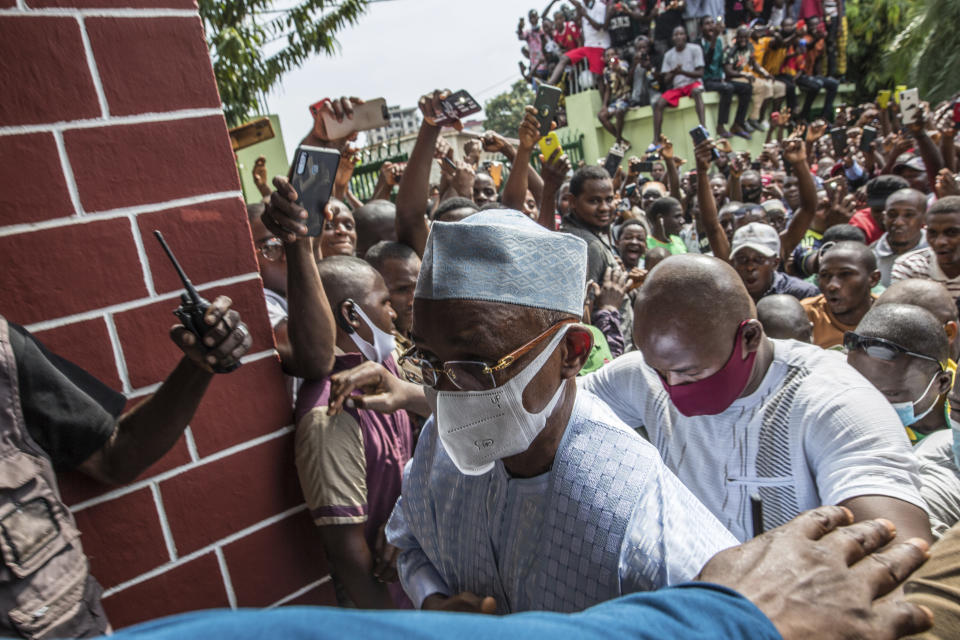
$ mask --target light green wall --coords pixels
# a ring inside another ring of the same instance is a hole
[[[261,201],[261,196],[253,181],[251,173],[256,159],[262,155],[266,158],[266,164],[270,182],[275,175],[287,175],[289,166],[278,116],[274,115],[269,115],[270,120],[275,134],[274,138],[260,142],[237,152],[238,166],[245,202],[251,203]]]
[[[614,141],[613,136],[603,128],[596,116],[600,110],[602,102],[600,94],[597,90],[589,90],[565,98],[568,126],[557,131],[562,139],[573,139],[583,132],[584,157],[587,163],[594,163],[601,158],[605,158]],[[682,170],[691,170],[694,166],[694,153],[689,131],[699,124],[693,100],[689,98],[682,98],[677,108],[668,108],[664,114],[663,133],[673,142],[676,155],[687,160]],[[642,156],[653,137],[653,119],[651,107],[640,107],[628,110],[625,120],[624,137],[633,145],[621,164],[625,168],[631,155]],[[750,141],[735,136],[729,140],[734,151],[750,151],[752,157],[756,158],[762,150],[767,132],[756,132]],[[704,99],[707,130],[713,134],[715,130],[719,95],[714,92],[704,92]],[[841,104],[843,95],[853,94],[854,84],[842,85],[835,104]],[[816,107],[822,106],[822,93],[815,103]],[[736,99],[731,107],[731,119],[736,107]],[[803,99],[800,93],[798,100]]]

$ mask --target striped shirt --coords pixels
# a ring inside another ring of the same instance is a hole
[[[762,500],[764,529],[776,528],[804,511],[825,504],[838,504],[855,496],[874,495],[893,497],[924,508],[920,493],[917,463],[899,418],[881,393],[844,361],[844,355],[794,341],[773,340],[774,358],[758,389],[748,396],[739,398],[722,414],[688,417],[681,415],[670,400],[656,372],[645,363],[639,351],[626,354],[596,372],[580,379],[578,383],[605,401],[623,421],[633,428],[643,426],[665,464],[741,542],[753,537],[750,495],[758,492]]]
[[[891,273],[891,282],[896,282],[900,280],[913,278],[933,280],[944,284],[956,302],[960,297],[960,276],[951,279],[947,277],[938,264],[935,253],[928,247],[906,253],[895,260]]]

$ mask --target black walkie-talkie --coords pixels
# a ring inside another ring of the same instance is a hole
[[[181,304],[173,313],[189,331],[195,335],[198,341],[201,341],[206,332],[211,327],[207,327],[204,318],[205,314],[211,303],[200,295],[185,273],[164,239],[162,233],[158,230],[153,230],[154,234],[176,270],[186,290],[180,296]],[[226,373],[237,369],[240,365],[239,361],[227,367],[218,366],[212,367],[216,373]]]

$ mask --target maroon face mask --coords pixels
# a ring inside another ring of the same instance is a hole
[[[662,384],[679,412],[685,416],[714,415],[722,413],[737,399],[747,385],[757,352],[750,353],[744,360],[742,352],[742,333],[749,320],[744,320],[739,326],[736,336],[733,351],[726,363],[720,370],[705,378],[691,383],[676,385],[669,385],[664,377],[660,376]]]

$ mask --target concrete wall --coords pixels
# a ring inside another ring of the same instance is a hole
[[[558,130],[561,139],[576,137],[580,133],[584,133],[584,153],[586,162],[593,163],[606,156],[615,138],[603,128],[596,116],[602,106],[602,97],[597,90],[588,90],[565,98],[569,126]],[[674,145],[676,155],[688,161],[680,171],[695,169],[694,147],[688,131],[700,124],[691,98],[681,98],[677,108],[668,108],[664,114],[663,132]],[[624,137],[633,145],[621,163],[625,169],[631,155],[641,157],[653,138],[653,120],[651,107],[641,107],[628,110],[625,120]],[[749,151],[755,159],[762,150],[767,132],[753,133],[751,141],[735,136],[729,140],[734,151]],[[706,126],[711,135],[715,134],[719,95],[714,92],[704,92]],[[835,104],[840,105],[843,95],[853,94],[854,85],[843,85]],[[822,106],[822,93],[815,103],[815,109]],[[731,121],[737,105],[735,97],[731,110]]]
[[[265,308],[239,181],[194,0],[0,0],[0,83],[5,89],[0,105],[0,257],[0,314],[29,328],[52,349],[73,360],[127,395],[132,405],[155,389],[181,356],[169,338],[180,282],[149,232],[160,229],[206,297],[228,294],[252,331],[255,342],[240,371],[215,379],[187,432],[164,458],[129,486],[108,489],[74,473],[61,476],[62,493],[76,515],[93,572],[106,588],[104,606],[117,627],[167,614],[208,607],[265,606],[281,603],[332,603],[332,590],[316,532],[307,514],[294,469],[291,414]]]

